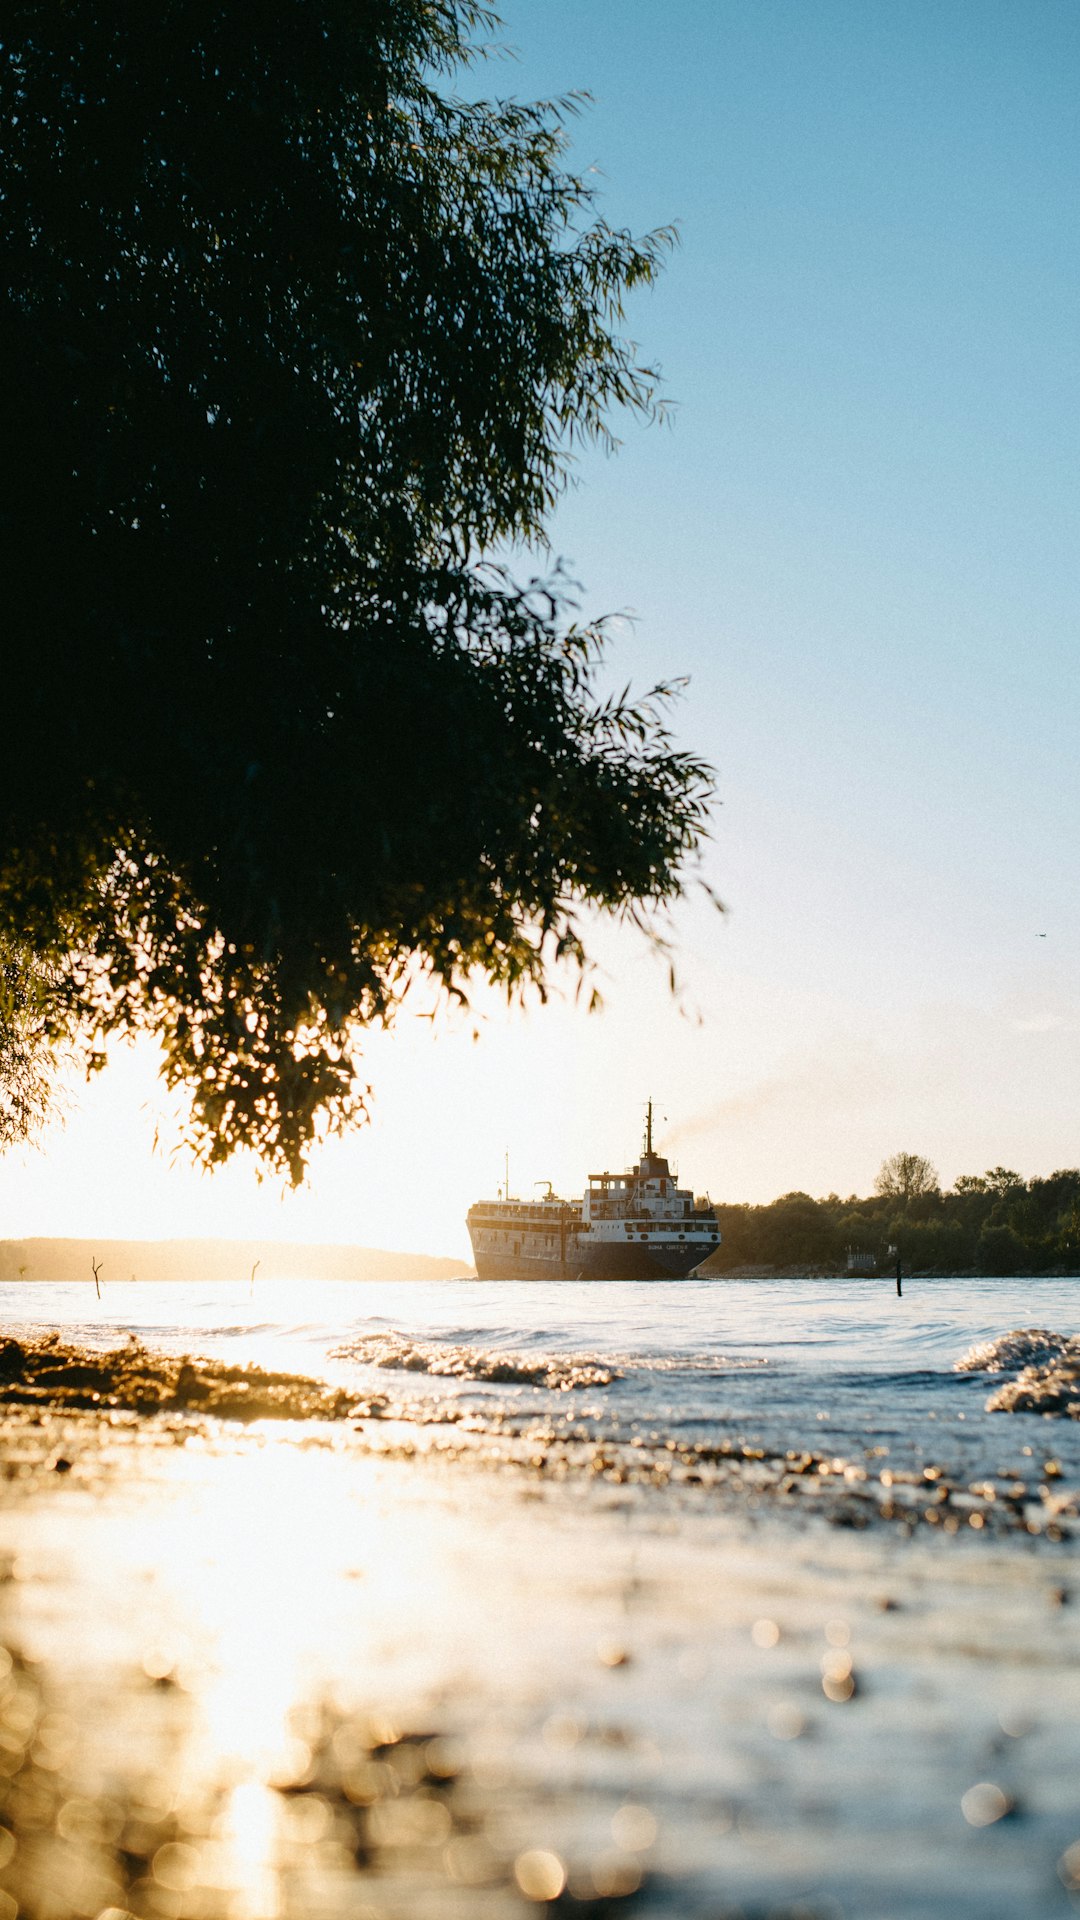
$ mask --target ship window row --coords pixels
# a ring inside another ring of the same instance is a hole
[[[627,1216],[592,1216],[596,1218],[613,1219],[616,1224],[621,1220],[628,1230],[639,1230],[645,1227],[662,1227],[669,1230],[692,1231],[706,1230],[709,1223],[689,1220],[684,1216],[638,1214]]]
[[[493,1205],[480,1211],[474,1208],[470,1210],[470,1216],[479,1222],[490,1221],[519,1228],[528,1226],[552,1224],[554,1210],[549,1208],[541,1212],[534,1212],[524,1208],[513,1207],[504,1212]],[[566,1217],[573,1217],[570,1209],[565,1209]]]
[[[505,1229],[478,1227],[475,1235],[477,1245],[499,1244],[505,1247],[513,1242],[515,1251],[520,1250],[520,1237]],[[676,1238],[683,1242],[687,1236],[683,1230],[675,1236],[671,1230],[666,1230],[661,1226],[642,1228],[626,1224],[625,1233],[632,1237],[636,1234],[639,1239],[646,1240],[651,1233],[667,1239]],[[542,1235],[532,1232],[525,1236],[532,1245],[540,1243],[551,1249],[559,1243],[559,1236],[552,1234]],[[709,1231],[703,1226],[692,1230],[703,1234]]]
[[[504,1210],[494,1204],[481,1212],[473,1208],[472,1215],[478,1225],[486,1223],[505,1224],[514,1228],[552,1225],[552,1208],[537,1210],[515,1204],[510,1209]],[[656,1216],[648,1212],[637,1212],[629,1215],[629,1222],[663,1224],[685,1219],[693,1222],[692,1230],[707,1230],[710,1223],[695,1221],[691,1205],[686,1201],[681,1214]],[[590,1206],[590,1217],[595,1220],[621,1220],[627,1224],[628,1217],[621,1207],[594,1203]],[[563,1202],[561,1210],[567,1224],[578,1224],[581,1216]]]
[[[513,1240],[515,1251],[519,1250],[521,1235],[515,1236],[511,1231],[488,1228],[478,1228],[475,1236],[477,1245],[486,1245],[496,1242],[509,1245]],[[531,1233],[526,1236],[531,1244],[535,1245],[539,1242],[550,1247],[558,1244],[558,1236],[552,1234],[542,1235]]]

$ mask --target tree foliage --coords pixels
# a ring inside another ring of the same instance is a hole
[[[1006,1184],[996,1180],[1000,1168],[983,1175],[961,1175],[946,1194],[935,1187],[913,1196],[879,1191],[867,1198],[830,1196],[817,1202],[804,1194],[786,1194],[767,1206],[720,1205],[716,1208],[723,1242],[709,1264],[712,1270],[729,1271],[745,1268],[844,1273],[849,1254],[869,1255],[881,1271],[892,1272],[898,1250],[906,1271],[945,1274],[1080,1273],[1080,1170],[1064,1169],[1026,1181],[1014,1174]]]
[[[518,584],[493,556],[540,539],[578,441],[609,437],[612,407],[654,411],[657,379],[622,334],[624,295],[653,278],[671,234],[637,240],[596,218],[589,186],[565,165],[565,124],[576,103],[463,102],[449,88],[493,18],[470,0],[290,0],[270,10],[219,0],[12,1],[0,57],[0,432],[5,694],[14,717],[0,771],[0,938],[36,955],[45,1039],[150,1029],[164,1045],[167,1079],[192,1091],[191,1143],[211,1163],[242,1143],[297,1178],[312,1137],[362,1114],[357,1029],[389,1015],[418,971],[455,994],[476,971],[510,990],[543,982],[553,958],[583,960],[582,915],[594,907],[643,917],[681,892],[705,825],[709,772],[668,736],[662,687],[642,701],[601,695],[602,627],[575,624],[564,581]]]
[[[1002,1197],[1024,1188],[1025,1182],[1019,1173],[999,1165],[987,1171],[984,1177],[987,1189]]]
[[[907,1152],[897,1152],[883,1162],[874,1182],[875,1190],[880,1195],[900,1198],[907,1201],[937,1190],[939,1186],[939,1177],[931,1162],[923,1156]]]
[[[985,1226],[980,1234],[976,1249],[976,1261],[981,1272],[992,1277],[1011,1276],[1022,1270],[1028,1257],[1028,1250],[1016,1230],[1008,1223]]]
[[[0,1150],[24,1139],[41,1125],[53,1106],[52,1076],[42,1014],[43,990],[27,957],[0,946]]]

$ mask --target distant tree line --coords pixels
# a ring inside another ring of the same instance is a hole
[[[787,1193],[768,1205],[716,1205],[723,1240],[709,1270],[723,1273],[746,1267],[845,1272],[852,1255],[864,1272],[872,1260],[880,1270],[892,1269],[898,1256],[906,1270],[930,1274],[1070,1274],[1080,1271],[1080,1169],[1065,1169],[1028,1180],[1001,1165],[979,1175],[961,1175],[950,1190],[942,1191],[934,1167],[919,1155],[897,1154],[883,1164],[870,1197],[830,1195],[820,1201],[801,1191]]]

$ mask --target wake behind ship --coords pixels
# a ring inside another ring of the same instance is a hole
[[[653,1151],[652,1102],[648,1103],[642,1157],[633,1169],[617,1176],[606,1172],[590,1175],[584,1197],[567,1202],[551,1193],[536,1201],[502,1198],[472,1205],[467,1220],[477,1274],[481,1280],[561,1279],[582,1280],[676,1279],[686,1277],[718,1247],[721,1237],[712,1205],[695,1206],[692,1190],[680,1188],[667,1160]]]

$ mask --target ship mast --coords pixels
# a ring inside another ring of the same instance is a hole
[[[653,1104],[650,1097],[646,1109],[646,1126],[644,1144],[644,1156],[651,1158],[653,1153]]]

